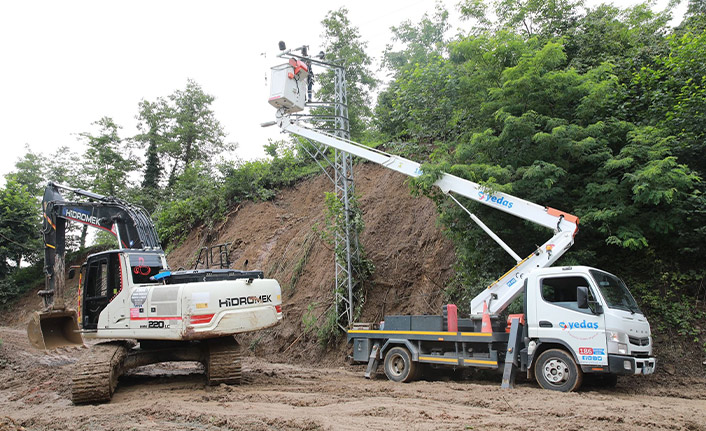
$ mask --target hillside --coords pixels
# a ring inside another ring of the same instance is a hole
[[[333,252],[312,228],[324,221],[324,193],[333,189],[327,176],[319,175],[280,192],[273,201],[255,203],[249,202],[235,208],[224,223],[210,231],[205,228],[194,230],[182,245],[168,255],[170,266],[192,268],[199,247],[231,241],[231,268],[243,268],[247,259],[249,269],[262,269],[266,277],[278,279],[282,287],[284,320],[282,325],[263,334],[244,336],[241,341],[257,354],[280,360],[291,360],[320,358],[324,353],[317,345],[315,334],[307,334],[297,339],[306,329],[303,316],[320,316],[332,303],[334,279]],[[411,197],[404,176],[374,164],[358,164],[355,168],[356,190],[365,222],[365,229],[359,241],[375,266],[373,277],[366,285],[365,305],[361,321],[378,321],[389,313],[422,314],[439,313],[443,302],[443,287],[452,276],[455,257],[451,242],[444,238],[438,226],[435,206],[429,199]],[[327,358],[332,361],[343,360],[336,348],[337,353]]]

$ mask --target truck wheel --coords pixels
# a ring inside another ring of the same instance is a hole
[[[413,362],[409,351],[403,347],[394,347],[387,352],[384,362],[384,371],[389,380],[396,382],[401,382],[406,383],[414,380],[417,375],[417,364]]]
[[[535,365],[535,377],[541,388],[564,392],[569,392],[577,390],[581,385],[583,374],[571,356],[562,350],[556,349],[551,349],[542,353],[539,357]]]

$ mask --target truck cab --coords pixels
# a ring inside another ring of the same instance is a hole
[[[567,385],[566,367],[571,366],[558,357],[548,358],[545,352],[556,350],[567,352],[583,373],[628,374],[652,374],[655,367],[655,359],[652,355],[652,342],[649,324],[622,280],[612,274],[591,267],[576,266],[539,269],[528,274],[526,285],[526,315],[528,343],[526,349],[528,366],[535,366],[535,375],[542,386]]]

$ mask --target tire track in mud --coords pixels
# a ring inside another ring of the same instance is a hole
[[[325,429],[398,429],[402,423],[406,429],[457,429],[470,426],[476,429],[606,429],[634,429],[636,424],[647,428],[698,429],[699,421],[693,419],[693,412],[704,411],[704,402],[644,396],[611,396],[602,391],[571,394],[557,394],[524,386],[513,391],[502,391],[495,386],[465,382],[415,382],[407,385],[395,384],[379,379],[369,381],[350,371],[334,369],[314,370],[298,374],[291,366],[246,360],[246,385],[207,388],[201,375],[180,373],[170,376],[169,370],[144,375],[137,384],[129,383],[118,388],[112,404],[74,407],[69,405],[59,413],[51,408],[51,400],[19,408],[16,413],[1,411],[28,429],[56,429],[65,425],[77,429],[143,429],[148,426],[151,430],[232,429],[287,429],[302,430]],[[35,415],[37,408],[49,414]]]
[[[614,390],[591,388],[567,394],[541,390],[532,382],[519,383],[515,390],[500,390],[498,377],[486,377],[482,380],[453,381],[443,378],[400,384],[389,382],[381,375],[369,380],[363,379],[361,366],[343,366],[336,368],[321,368],[269,362],[253,357],[243,359],[243,385],[207,387],[201,366],[195,363],[167,363],[140,368],[122,378],[111,404],[73,406],[70,401],[70,378],[74,364],[80,361],[87,349],[76,349],[46,354],[30,347],[22,330],[0,327],[0,337],[4,341],[0,349],[0,430],[54,430],[58,429],[101,430],[149,429],[154,430],[312,430],[409,429],[413,430],[480,429],[562,430],[649,429],[706,430],[706,379],[683,377],[622,378]]]

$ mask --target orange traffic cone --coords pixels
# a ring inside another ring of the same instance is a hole
[[[484,333],[492,333],[492,328],[491,323],[490,316],[488,312],[488,307],[486,302],[484,300],[484,306],[483,310],[482,321],[481,332]]]

